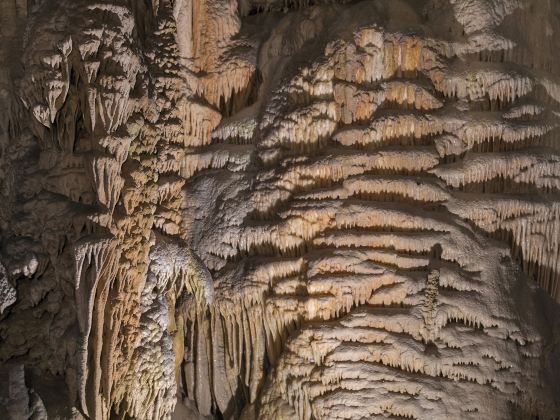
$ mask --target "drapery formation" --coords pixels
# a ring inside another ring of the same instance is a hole
[[[162,0],[158,1],[10,0],[0,4],[0,194],[0,375],[9,385],[0,396],[0,414],[17,418],[171,418],[355,419],[379,416],[394,418],[554,418],[560,415],[560,307],[560,200],[560,72],[560,5],[546,0],[369,0],[357,2],[292,2],[264,0]]]

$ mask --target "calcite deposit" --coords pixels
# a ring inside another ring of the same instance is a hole
[[[555,0],[332,0],[0,0],[0,419],[301,419],[557,419],[560,412],[560,3]]]

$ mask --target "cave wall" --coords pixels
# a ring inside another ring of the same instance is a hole
[[[553,0],[390,0],[296,2],[271,0],[2,0],[0,6],[0,377],[7,386],[0,393],[0,418],[148,419],[165,418],[325,419],[394,418],[552,419],[560,416],[560,285],[560,150],[558,121],[560,117],[560,4]]]

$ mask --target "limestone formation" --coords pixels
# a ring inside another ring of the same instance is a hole
[[[560,415],[560,3],[553,0],[376,0],[348,1],[210,0],[0,0],[0,379],[0,417],[18,419],[401,419],[555,419]]]

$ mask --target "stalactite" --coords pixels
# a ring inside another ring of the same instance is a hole
[[[0,108],[0,175],[0,374],[15,398],[0,391],[0,418],[4,403],[19,418],[52,416],[94,419],[245,418],[343,419],[366,418],[557,418],[560,408],[555,393],[559,377],[557,337],[560,293],[558,113],[557,57],[551,51],[559,30],[557,5],[545,0],[519,0],[326,2],[263,0],[60,1],[56,2],[8,2],[0,6]]]

